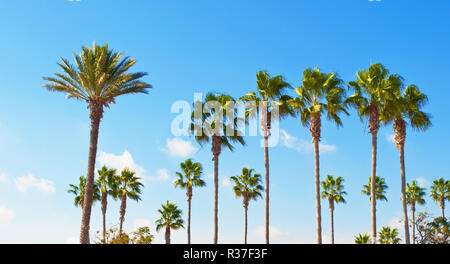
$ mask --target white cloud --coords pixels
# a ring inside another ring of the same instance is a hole
[[[269,226],[269,234],[271,239],[276,238],[278,238],[284,235],[285,235],[285,233],[279,229],[273,226]],[[264,238],[265,236],[265,226],[259,226],[254,229],[253,230],[253,234],[259,238]]]
[[[187,157],[191,155],[197,151],[197,148],[194,147],[190,141],[185,141],[179,138],[175,138],[171,139],[167,139],[165,148],[161,149],[165,152],[168,152],[171,156],[178,157]]]
[[[290,148],[302,153],[309,153],[313,152],[314,148],[314,146],[312,142],[303,139],[299,139],[296,137],[290,134],[286,131],[282,129],[280,129],[280,137],[282,145],[288,148]],[[321,153],[327,153],[332,152],[336,150],[336,146],[327,144],[324,141],[323,143],[319,143],[319,149]]]
[[[395,228],[397,228],[398,232],[398,237],[404,240],[404,234],[405,232],[403,220],[398,217],[393,217],[388,221],[387,226],[391,227],[391,230]],[[381,228],[380,229],[381,231]]]
[[[147,219],[135,219],[133,223],[134,227],[135,231],[136,230],[140,227],[152,227],[152,223]]]
[[[230,180],[228,179],[230,178],[223,178],[222,182],[223,186],[230,186],[231,184]]]
[[[9,179],[8,175],[6,173],[0,172],[0,182],[7,183],[11,182],[9,180]]]
[[[424,188],[429,188],[431,184],[430,183],[428,180],[422,177],[420,177],[416,179],[417,182],[419,186],[423,188],[426,187]]]
[[[10,223],[15,217],[15,213],[10,209],[5,206],[0,205],[0,226],[4,224],[6,225]]]
[[[144,179],[145,175],[145,169],[139,165],[135,163],[133,158],[130,152],[126,150],[120,155],[116,155],[108,153],[101,151],[99,153],[98,161],[101,166],[105,166],[117,169],[120,173],[124,168],[128,168],[130,170],[135,172],[137,177]]]
[[[33,188],[37,189],[46,193],[53,192],[55,192],[55,188],[52,181],[45,179],[41,179],[34,177],[31,173],[26,176],[20,177],[14,180],[18,190],[21,192],[25,192],[29,189],[33,189]]]
[[[161,181],[165,181],[170,179],[169,171],[167,169],[163,168],[162,169],[158,169],[155,176],[151,176],[150,179],[155,180]]]

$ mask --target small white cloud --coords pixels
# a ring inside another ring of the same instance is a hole
[[[140,227],[151,227],[152,225],[152,223],[147,219],[135,219],[133,223],[134,227],[135,231],[136,230]]]
[[[15,217],[15,213],[10,209],[5,206],[0,205],[0,226],[9,224]]]
[[[280,137],[282,145],[288,148],[290,148],[302,153],[308,154],[314,151],[314,146],[312,142],[303,139],[299,139],[296,137],[290,134],[286,131],[282,129],[280,129]],[[332,152],[336,150],[336,146],[327,144],[326,142],[323,142],[319,143],[319,149],[321,153],[328,153]]]
[[[388,226],[392,229],[391,230],[395,228],[398,230],[398,237],[400,237],[403,241],[404,239],[404,234],[405,232],[403,220],[398,217],[393,217],[388,221],[387,226]]]
[[[151,176],[150,179],[155,180],[161,181],[165,181],[170,179],[169,171],[167,169],[163,168],[164,169],[158,169],[155,176]]]
[[[230,186],[231,184],[230,180],[228,179],[230,178],[223,178],[222,183],[223,186]]]
[[[431,186],[430,182],[426,179],[422,177],[420,177],[416,179],[417,182],[420,187],[425,188],[429,188]]]
[[[14,180],[18,190],[21,192],[25,192],[29,189],[37,189],[46,193],[53,192],[55,192],[55,188],[52,181],[45,179],[41,179],[34,177],[31,173],[26,176],[20,177]]]
[[[170,154],[170,156],[176,157],[180,157],[184,158],[189,156],[196,152],[197,148],[194,147],[190,141],[186,141],[179,138],[174,138],[172,139],[167,139],[166,142],[166,146],[162,150]]]
[[[285,233],[279,229],[273,226],[269,226],[269,234],[271,239],[279,237],[284,235]],[[265,226],[258,226],[253,230],[253,234],[259,238],[264,238],[265,236]]]
[[[128,168],[130,170],[135,172],[137,177],[144,179],[145,175],[145,169],[139,165],[135,163],[133,158],[130,152],[126,150],[120,155],[116,155],[100,151],[99,156],[97,160],[101,166],[105,166],[117,169],[120,173],[124,168]]]
[[[0,172],[0,182],[5,183],[9,183],[10,181],[8,175],[6,173]]]

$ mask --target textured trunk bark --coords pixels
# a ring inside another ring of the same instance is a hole
[[[171,244],[170,236],[171,228],[170,230],[170,225],[168,224],[166,224],[165,238],[166,244]]]
[[[413,223],[412,228],[412,244],[415,244],[415,201],[412,201],[411,204],[411,210]]]
[[[107,202],[107,194],[106,192],[102,194],[102,214],[103,222],[102,220],[103,228],[103,243],[106,243],[106,220]]]
[[[321,218],[321,213],[320,192],[320,186],[319,157],[319,142],[315,140],[314,144],[315,158],[315,189],[316,195],[315,193],[316,203],[316,215],[317,235],[317,242],[318,244],[322,244],[322,239]]]
[[[445,218],[445,212],[444,214],[445,209],[444,211],[445,205],[445,199],[442,197],[440,200],[440,205],[442,213],[442,217]]]
[[[375,191],[376,183],[375,184],[376,176],[376,167],[377,145],[377,134],[373,132],[372,137],[372,164],[371,185],[371,206],[372,228],[372,243],[376,245],[376,195]]]
[[[188,244],[191,244],[191,195],[188,195],[188,224],[187,228],[188,238]],[[191,191],[192,193],[192,190]]]
[[[332,201],[330,201],[330,207],[331,223],[331,243],[334,244],[334,202]]]
[[[120,223],[119,234],[122,234],[123,228],[123,224],[125,216],[126,210],[127,195],[123,195],[121,199],[120,216]]]
[[[399,146],[400,161],[401,173],[401,195],[403,214],[404,221],[405,237],[405,242],[406,244],[410,244],[409,224],[408,221],[407,209],[406,194],[405,195],[406,189],[405,169],[404,154],[404,146],[403,144]]]
[[[91,124],[90,138],[90,142],[87,174],[86,181],[85,191],[82,212],[82,218],[80,232],[80,244],[90,244],[90,237],[89,233],[90,229],[90,221],[93,198],[94,174],[96,158],[98,140],[100,120],[101,120],[103,111],[103,105],[98,103],[93,102],[89,103]]]
[[[265,238],[266,244],[270,244],[269,237],[269,188],[269,182],[270,184],[269,177],[269,159],[268,140],[268,136],[264,136],[264,149],[265,169]]]
[[[218,243],[218,198],[219,178],[218,180],[219,174],[219,156],[221,152],[221,138],[218,136],[213,135],[212,149],[214,165],[214,232],[213,243],[216,244]]]
[[[247,220],[248,212],[248,208],[246,207],[244,208],[245,214],[245,225],[244,240],[244,244],[247,244],[247,232],[248,224]]]

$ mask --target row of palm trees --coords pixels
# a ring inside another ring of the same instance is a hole
[[[302,125],[309,128],[314,143],[317,234],[317,243],[322,243],[322,233],[321,224],[319,143],[321,138],[321,125],[322,115],[326,115],[328,120],[342,126],[341,114],[349,115],[348,109],[355,108],[361,120],[369,119],[369,132],[372,136],[372,150],[371,197],[375,197],[375,183],[377,156],[377,134],[381,124],[393,123],[396,144],[399,150],[402,201],[406,242],[409,243],[409,230],[407,220],[404,150],[407,122],[412,128],[423,131],[431,126],[430,117],[421,110],[428,98],[414,85],[410,85],[405,88],[402,77],[396,74],[391,74],[381,63],[371,64],[367,70],[357,71],[356,80],[347,83],[348,90],[354,93],[347,98],[343,82],[336,73],[323,73],[317,68],[304,70],[301,84],[295,89],[296,97],[291,97],[286,92],[293,87],[280,75],[271,77],[267,71],[260,71],[256,74],[257,84],[257,91],[248,93],[238,99],[244,102],[254,102],[261,106],[260,124],[264,140],[265,180],[265,241],[269,244],[269,149],[268,140],[271,133],[271,116],[275,108],[281,118],[289,116],[299,117]],[[103,116],[104,108],[115,102],[117,97],[126,94],[147,93],[151,85],[141,80],[147,72],[129,73],[130,68],[135,64],[135,60],[109,49],[108,45],[99,46],[94,43],[93,48],[83,47],[80,55],[74,55],[76,67],[63,58],[58,64],[65,73],[55,73],[56,77],[43,77],[48,82],[44,85],[48,90],[66,93],[67,97],[86,101],[90,110],[91,127],[88,166],[85,188],[86,194],[84,201],[80,234],[80,243],[89,243],[89,227],[94,189],[94,175],[100,122]],[[208,102],[213,101],[219,102],[222,110],[235,101],[231,96],[224,94],[208,94],[203,102],[194,102],[194,106],[205,110],[198,116],[193,112],[190,132],[200,144],[211,143],[214,165],[214,243],[218,243],[218,185],[219,157],[223,147],[233,151],[235,142],[245,146],[244,139],[236,129],[232,135],[225,133],[225,127],[230,128],[238,122],[238,118],[229,119],[222,117],[217,118],[216,108],[208,108]],[[376,199],[371,199],[372,215],[372,230],[373,244],[376,240]],[[255,114],[247,113],[244,121],[255,118]]]

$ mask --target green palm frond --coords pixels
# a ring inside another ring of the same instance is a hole
[[[387,201],[387,197],[385,195],[388,188],[388,187],[385,182],[385,178],[381,178],[377,175],[376,174],[375,181],[375,196],[376,200],[382,200]],[[371,199],[371,178],[373,177],[369,177],[369,182],[368,184],[363,186],[363,191],[362,189],[361,193],[369,196],[369,199]]]
[[[426,188],[423,188],[417,185],[417,183],[414,179],[411,184],[410,186],[407,182],[407,188],[405,193],[406,195],[406,200],[408,204],[415,203],[422,205],[425,204],[425,200],[424,198],[426,194],[425,191]]]
[[[237,197],[246,196],[250,200],[255,200],[258,198],[262,197],[261,192],[264,190],[261,184],[261,174],[254,173],[254,169],[250,169],[243,167],[241,175],[235,176],[230,177],[230,181],[234,182],[233,190],[236,196]]]
[[[166,204],[162,204],[162,208],[157,210],[161,215],[161,217],[156,220],[156,230],[158,231],[162,228],[166,227],[169,224],[170,228],[175,230],[180,228],[184,228],[184,222],[181,215],[182,215],[182,211],[178,208],[176,204],[168,201],[167,200]]]
[[[345,203],[344,195],[348,194],[343,190],[344,188],[343,183],[344,179],[341,177],[337,177],[335,180],[333,175],[329,174],[325,180],[321,182],[321,183],[323,190],[321,196],[322,199],[325,198],[333,201],[337,203]]]

